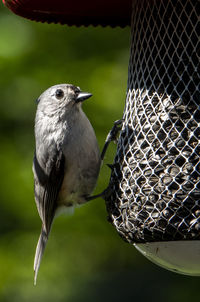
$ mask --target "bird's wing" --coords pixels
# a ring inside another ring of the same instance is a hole
[[[62,151],[56,151],[51,159],[52,160],[47,160],[45,168],[42,168],[38,161],[36,154],[35,154],[33,163],[34,183],[35,199],[39,214],[41,218],[42,222],[42,228],[40,236],[38,242],[36,250],[34,263],[35,279],[35,284],[41,260],[46,244],[53,220],[55,214],[57,198],[64,178],[65,159]]]
[[[33,165],[34,181],[34,185],[35,199],[39,214],[43,223],[45,231],[49,233],[52,221],[54,217],[56,207],[56,203],[59,192],[63,181],[64,175],[65,163],[65,159],[62,151],[57,151],[51,159],[47,160],[46,165],[43,169],[38,161],[36,154],[34,156]]]

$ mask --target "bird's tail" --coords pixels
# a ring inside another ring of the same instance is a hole
[[[44,253],[45,247],[48,239],[48,235],[43,226],[42,227],[39,239],[37,245],[35,254],[34,263],[34,285],[36,285],[37,279],[37,277],[41,261],[43,253]]]

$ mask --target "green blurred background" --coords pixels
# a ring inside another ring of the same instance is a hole
[[[101,149],[106,136],[114,121],[122,116],[126,91],[129,50],[129,40],[130,28],[120,29],[84,27],[79,28],[56,25],[41,24],[22,19],[8,11],[1,2],[0,7],[0,159],[1,163],[0,200],[0,301],[39,301],[78,302],[103,301],[107,302],[130,301],[178,301],[199,300],[200,295],[198,291],[199,278],[177,275],[156,266],[148,261],[131,246],[123,241],[108,221],[104,202],[101,198],[76,209],[74,216],[62,216],[56,219],[43,259],[36,288],[33,284],[33,258],[41,224],[35,205],[33,192],[32,160],[34,149],[34,140],[33,129],[36,106],[35,99],[49,86],[60,83],[72,83],[93,94],[93,98],[84,103],[84,110],[94,126]],[[110,172],[105,163],[112,163],[116,147],[113,143],[108,152],[99,179],[95,193],[102,191],[108,184]]]

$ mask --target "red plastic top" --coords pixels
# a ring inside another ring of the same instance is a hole
[[[20,0],[3,0],[3,3],[12,11],[16,14],[25,18],[37,21],[43,22],[54,23],[58,23],[77,26],[84,25],[86,26],[91,25],[98,26],[96,25],[106,26],[108,25],[113,27],[117,26],[124,27],[130,25],[132,0],[95,0],[91,1],[85,0]]]

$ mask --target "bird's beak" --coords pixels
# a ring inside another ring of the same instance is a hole
[[[78,102],[82,102],[91,97],[93,95],[91,93],[83,92],[79,92],[77,97],[76,100],[77,104]]]

